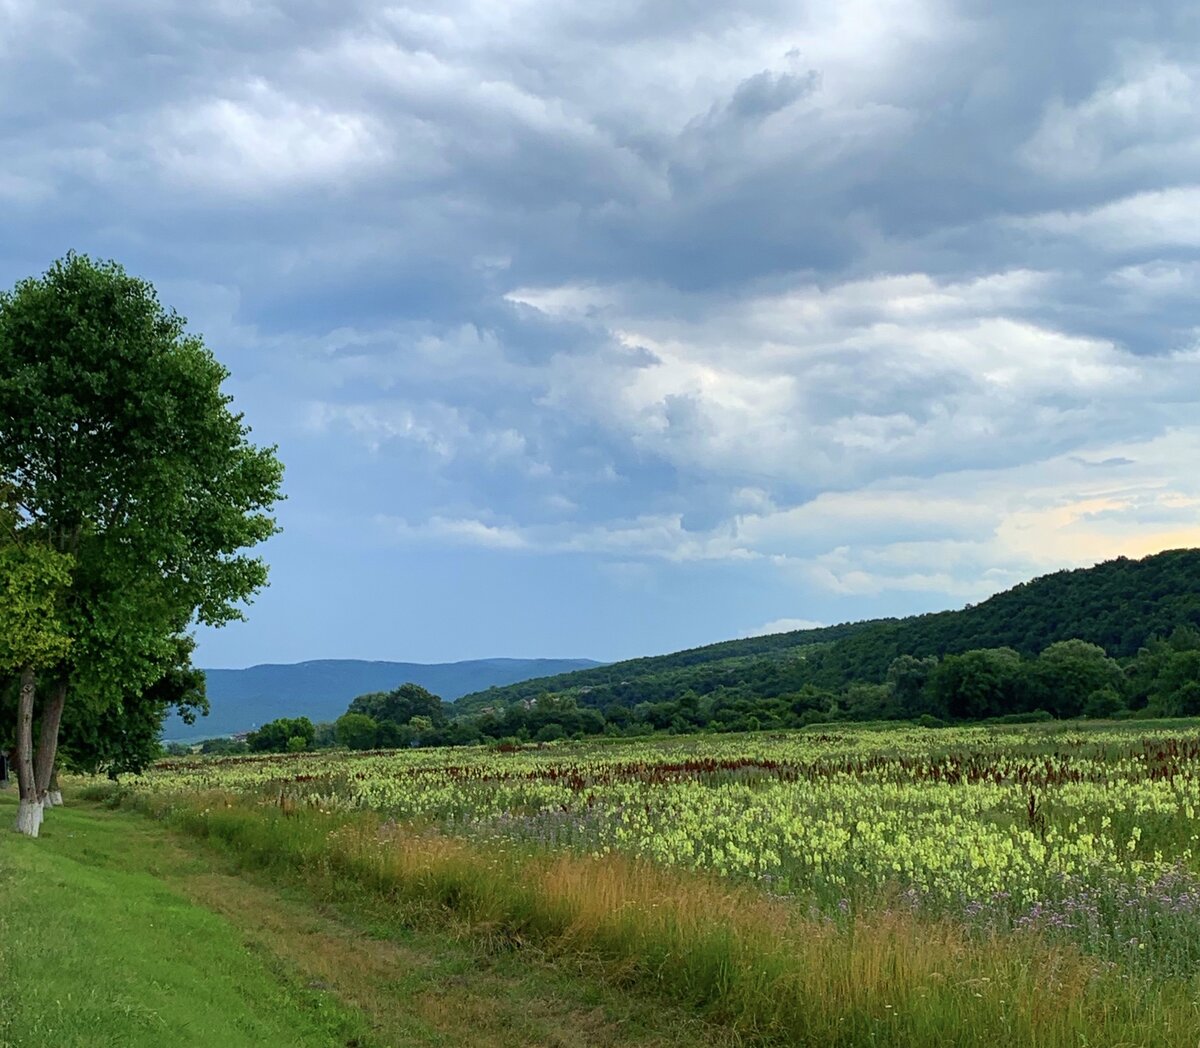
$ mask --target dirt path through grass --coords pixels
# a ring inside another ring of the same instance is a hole
[[[272,883],[262,874],[237,871],[231,859],[137,814],[74,803],[50,813],[37,842],[6,832],[16,810],[13,797],[0,796],[0,1047],[55,1045],[68,1048],[210,1045],[475,1046],[482,1048],[625,1048],[673,1048],[729,1045],[728,1036],[656,1001],[628,996],[528,953],[486,953],[475,940],[408,928],[377,899],[350,886],[335,900],[319,900],[301,883]]]

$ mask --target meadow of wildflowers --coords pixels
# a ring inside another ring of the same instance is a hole
[[[1140,970],[1188,976],[1200,969],[1200,734],[1192,725],[1157,723],[948,729],[831,729],[775,735],[692,736],[606,743],[567,743],[513,750],[447,749],[165,761],[134,783],[137,792],[156,795],[212,789],[232,790],[327,811],[372,810],[401,824],[433,827],[447,834],[535,852],[564,851],[589,855],[623,854],[748,882],[835,922],[892,909],[954,919],[983,934],[1037,931],[1117,963],[1135,963]]]

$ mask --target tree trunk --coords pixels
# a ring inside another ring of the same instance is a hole
[[[60,725],[67,691],[66,681],[58,681],[52,688],[43,708],[37,749],[34,764],[35,783],[38,801],[46,808],[53,807],[55,803],[51,782],[54,773]]]
[[[57,764],[52,769],[50,780],[49,790],[47,796],[48,803],[52,803],[54,806],[59,807],[63,805],[62,793],[59,787],[57,770]]]
[[[21,673],[17,723],[16,756],[19,797],[18,815],[15,827],[16,831],[32,837],[38,837],[42,814],[42,806],[38,799],[33,763],[32,725],[36,680],[32,666],[25,666]]]

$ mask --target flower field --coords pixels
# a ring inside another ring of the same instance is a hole
[[[228,789],[328,812],[370,809],[394,821],[523,851],[561,850],[592,855],[620,853],[754,883],[829,922],[852,922],[857,914],[902,909],[933,917],[948,916],[984,933],[1036,930],[1111,960],[1172,976],[1200,971],[1200,734],[1192,727],[1155,725],[871,730],[842,730],[766,736],[694,736],[614,743],[568,743],[510,751],[464,749],[165,761],[135,783],[137,792],[155,794]]]

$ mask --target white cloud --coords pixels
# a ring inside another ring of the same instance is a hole
[[[317,401],[310,404],[307,415],[307,427],[318,434],[339,427],[345,427],[373,451],[378,451],[386,442],[399,440],[414,443],[440,459],[448,461],[457,455],[458,441],[468,431],[457,411],[443,405],[422,405],[419,411],[412,407],[396,404],[353,404]]]
[[[1025,161],[1034,169],[1060,179],[1091,179],[1133,172],[1161,178],[1181,169],[1193,168],[1200,159],[1200,80],[1197,67],[1180,65],[1156,55],[1141,56],[1119,78],[1102,84],[1090,96],[1073,105],[1056,98],[1049,104],[1039,128],[1022,149]]]
[[[1175,366],[1138,358],[1107,340],[1070,334],[1027,319],[1021,313],[1052,291],[1054,275],[1012,270],[962,282],[940,282],[922,273],[823,287],[808,286],[724,303],[681,302],[686,321],[650,312],[619,287],[523,290],[521,301],[557,318],[582,316],[609,328],[616,343],[594,354],[557,357],[546,373],[545,405],[602,425],[681,469],[704,471],[753,483],[754,477],[842,487],[867,479],[883,468],[920,471],[950,453],[953,469],[973,461],[1041,454],[1033,435],[1051,428],[1089,430],[1110,412],[1152,389]]]
[[[759,556],[738,543],[727,527],[708,532],[692,532],[685,528],[679,516],[664,515],[614,521],[605,524],[581,527],[560,524],[518,525],[493,525],[474,519],[449,519],[437,515],[422,523],[412,523],[402,518],[379,516],[375,520],[392,538],[404,541],[422,541],[451,546],[481,546],[493,548],[520,549],[546,554],[571,554],[600,555],[620,561],[636,558],[682,563],[704,561],[749,560]]]
[[[842,511],[829,517],[825,533],[816,537],[803,509],[752,523],[760,541],[748,537],[749,528],[744,521],[740,533],[753,550],[783,550],[776,562],[837,594],[877,594],[888,590],[942,592],[974,601],[1029,577],[1064,567],[1084,567],[1119,556],[1139,557],[1165,549],[1200,546],[1200,480],[1178,473],[1177,464],[1200,453],[1200,428],[1176,429],[1152,440],[1116,446],[1095,445],[1085,456],[1063,456],[1007,469],[961,473],[904,481],[896,479],[841,496]],[[801,535],[816,556],[788,553],[788,538]],[[921,523],[917,534],[906,534],[905,517]],[[891,505],[891,512],[881,514],[880,505]]]
[[[165,178],[180,184],[252,196],[270,193],[282,186],[316,183],[344,185],[389,159],[390,148],[377,121],[364,113],[331,109],[320,103],[300,101],[263,80],[253,80],[228,95],[201,98],[168,110],[156,117],[157,127],[144,129]],[[419,165],[422,152],[416,149],[405,165]],[[419,166],[412,173],[423,173]]]
[[[1106,283],[1110,286],[1149,302],[1156,304],[1165,298],[1181,296],[1196,296],[1200,289],[1200,262],[1156,260],[1152,262],[1119,267],[1108,276]]]
[[[801,618],[779,618],[742,633],[742,637],[753,637],[804,630],[818,629],[825,627],[827,623]]]
[[[642,583],[733,563],[809,594],[855,598],[899,592],[973,599],[1040,570],[1192,540],[1200,399],[1200,74],[1189,29],[1169,39],[1148,20],[1112,39],[1112,5],[1067,31],[1052,12],[969,7],[952,0],[818,0],[800,5],[646,5],[452,0],[403,6],[196,4],[118,0],[106,6],[0,1],[0,145],[6,155],[0,197],[10,205],[0,263],[15,281],[54,244],[122,257],[200,322],[263,437],[283,443],[294,513],[337,508],[415,556],[434,546],[572,557]]]
[[[1200,545],[1200,481],[1176,474],[1175,463],[1200,457],[1200,429],[1177,430],[1153,440],[1121,446],[1096,445],[1083,456],[1064,456],[1007,469],[881,482],[857,491],[824,494],[801,506],[740,515],[732,528],[723,524],[701,531],[685,529],[677,516],[646,517],[582,528],[562,525],[516,526],[435,517],[423,525],[393,524],[391,534],[402,539],[559,555],[568,553],[598,555],[624,565],[649,562],[767,561],[796,581],[839,596],[875,596],[886,592],[937,593],[963,600],[978,600],[1032,576],[1063,567],[1083,567],[1118,556],[1138,557],[1168,548]],[[754,632],[816,627],[802,620],[777,620]]]
[[[1016,225],[1057,236],[1078,237],[1109,252],[1179,247],[1200,248],[1200,185],[1190,184],[1165,189],[1140,191],[1090,209],[1052,211],[1016,221]]]
[[[499,427],[473,417],[464,409],[434,401],[409,402],[385,399],[374,402],[358,403],[315,401],[308,404],[304,422],[305,429],[311,433],[349,432],[373,453],[394,442],[411,444],[444,463],[462,459],[485,465],[510,464],[535,473],[545,469],[532,455],[526,437],[516,429]]]
[[[412,524],[402,519],[379,516],[375,522],[392,541],[407,544],[426,544],[477,547],[489,549],[513,551],[527,549],[527,539],[514,528],[489,524],[479,519],[434,517],[420,524]]]

